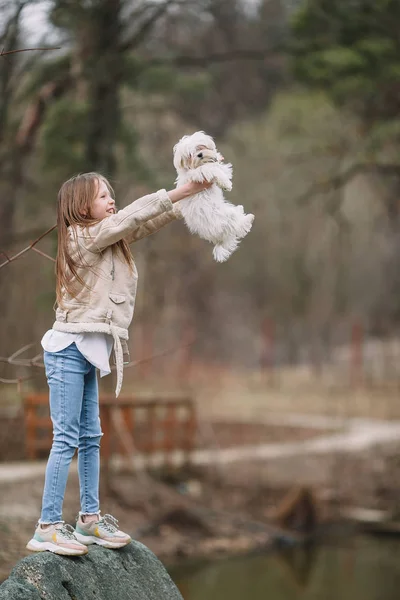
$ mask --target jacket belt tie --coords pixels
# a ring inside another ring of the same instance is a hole
[[[55,321],[52,327],[55,330],[70,333],[105,333],[113,337],[114,345],[113,344],[117,375],[117,383],[115,393],[117,398],[121,390],[123,379],[123,350],[121,340],[128,340],[128,331],[111,323],[90,323]]]
[[[123,378],[123,353],[121,341],[115,326],[110,325],[110,329],[114,340],[114,353],[117,372],[117,381],[115,393],[117,398],[121,390]]]

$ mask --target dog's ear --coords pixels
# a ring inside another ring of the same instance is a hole
[[[189,162],[193,155],[191,149],[184,145],[180,148],[180,155],[177,157],[179,161],[180,168],[187,169],[188,167]]]

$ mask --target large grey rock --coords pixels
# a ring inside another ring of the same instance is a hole
[[[12,571],[9,578],[0,586],[0,600],[183,600],[181,595],[162,564],[148,548],[139,542],[134,541],[123,549],[111,550],[95,546],[90,547],[87,555],[80,557],[65,557],[46,552],[31,555],[19,561]]]

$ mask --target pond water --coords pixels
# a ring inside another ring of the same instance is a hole
[[[400,600],[400,540],[396,539],[365,537],[357,537],[343,540],[334,544],[308,548],[294,547],[276,552],[242,558],[215,561],[201,564],[181,566],[170,569],[170,574],[180,590],[185,600],[347,600]]]

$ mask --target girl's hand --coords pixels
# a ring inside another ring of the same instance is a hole
[[[209,182],[205,181],[206,182],[190,182],[186,184],[188,188],[188,195],[193,195],[198,193],[205,189],[206,189],[210,188],[213,184],[213,182]]]
[[[210,188],[213,184],[213,182],[208,182],[206,181],[201,183],[195,182],[189,182],[178,187],[173,190],[168,191],[168,195],[173,203],[184,199],[194,195],[202,191],[202,190]]]

